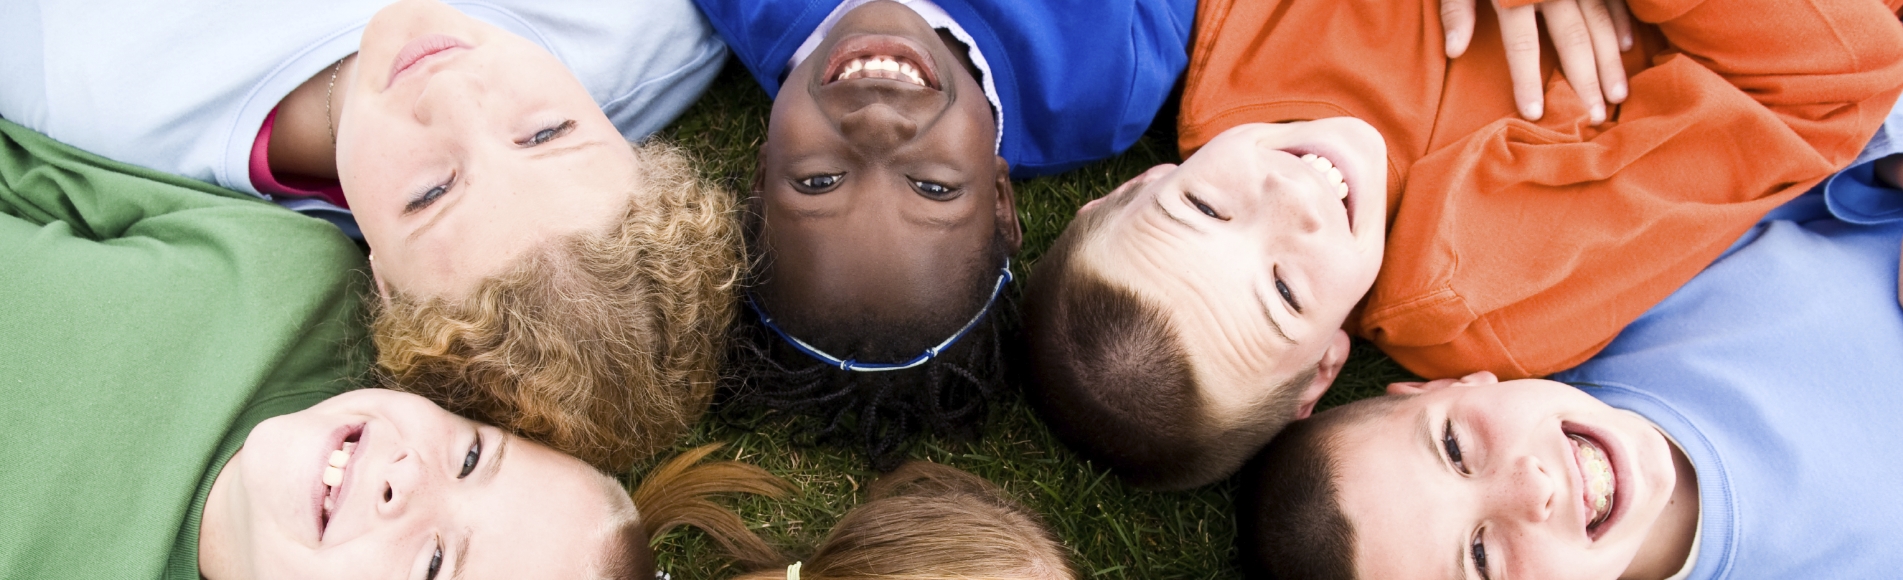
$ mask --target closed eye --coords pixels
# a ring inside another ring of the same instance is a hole
[[[523,147],[533,147],[547,143],[570,133],[577,124],[572,120],[566,120],[558,124],[540,129],[526,139],[518,140],[516,144]]]

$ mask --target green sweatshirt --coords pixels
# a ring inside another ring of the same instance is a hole
[[[95,157],[0,120],[0,430],[0,579],[198,578],[197,543],[200,515],[213,479],[259,421],[303,409],[349,388],[368,363],[361,305],[363,256],[334,226],[223,189]]]

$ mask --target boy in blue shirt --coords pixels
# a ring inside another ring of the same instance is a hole
[[[1903,477],[1903,436],[1895,429],[1903,398],[1895,387],[1903,369],[1903,310],[1899,303],[1899,244],[1903,242],[1903,190],[1898,190],[1901,145],[1891,138],[1903,122],[1895,113],[1854,165],[1767,216],[1709,268],[1627,328],[1597,357],[1552,379],[1499,382],[1489,373],[1388,387],[1391,395],[1353,403],[1295,423],[1251,464],[1239,504],[1239,549],[1252,572],[1287,577],[1414,577],[1847,578],[1888,576],[1903,563],[1894,551],[1861,549],[1873,540],[1892,538],[1903,511],[1894,483]]]
[[[1007,260],[1021,242],[1010,179],[1054,173],[1120,153],[1145,132],[1187,64],[1193,0],[1048,1],[940,0],[731,3],[698,1],[715,29],[775,101],[757,175],[750,249],[758,258],[751,301],[760,323],[743,330],[738,362],[749,385],[740,393],[776,407],[832,417],[834,427],[853,411],[876,463],[889,467],[904,435],[925,426],[940,431],[968,431],[984,414],[984,401],[1002,381],[997,329],[990,314],[1009,277]]]

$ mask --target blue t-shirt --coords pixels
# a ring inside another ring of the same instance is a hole
[[[1060,172],[1123,152],[1148,128],[1187,65],[1195,0],[932,0],[970,34],[988,64],[1003,114],[1001,156],[1010,164],[1012,177],[1023,178]],[[770,96],[776,96],[792,55],[843,0],[695,0],[715,28]]]
[[[1700,546],[1690,578],[1881,578],[1903,574],[1903,553],[1887,544],[1903,537],[1903,378],[1903,309],[1898,302],[1899,247],[1903,247],[1903,191],[1876,184],[1871,160],[1903,148],[1883,136],[1903,125],[1903,117],[1893,113],[1886,129],[1856,165],[1772,213],[1701,274],[1633,323],[1593,360],[1551,378],[1575,384],[1611,406],[1638,412],[1680,443],[1697,470],[1701,511]]]

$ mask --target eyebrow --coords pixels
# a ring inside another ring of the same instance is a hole
[[[604,145],[609,142],[599,139],[575,142],[567,145],[550,148],[539,147],[531,153],[530,159],[545,159],[558,156],[571,154],[575,152]]]
[[[468,568],[467,561],[467,555],[474,536],[474,529],[471,527],[465,527],[463,540],[458,547],[456,558],[456,570],[452,576],[452,580],[463,578],[465,572]]]
[[[489,464],[485,478],[492,478],[499,474],[503,460],[506,458],[510,443],[513,439],[508,433],[504,432],[500,436],[495,456]]]
[[[1253,292],[1258,302],[1264,317],[1275,332],[1279,336],[1290,345],[1297,345],[1296,341],[1289,336],[1273,315],[1267,301],[1260,292]]]

